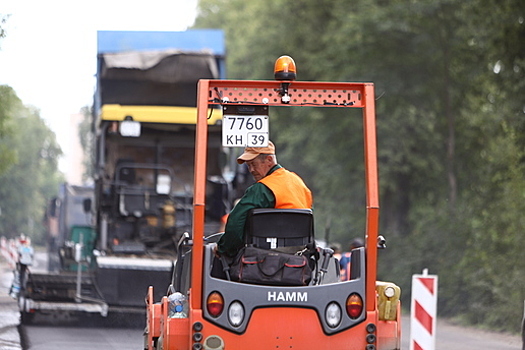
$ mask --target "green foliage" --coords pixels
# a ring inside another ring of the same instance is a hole
[[[375,85],[381,198],[381,230],[388,240],[389,249],[380,252],[380,278],[397,282],[403,289],[404,304],[409,305],[411,275],[427,268],[440,276],[439,311],[442,315],[460,316],[471,323],[482,323],[491,327],[518,331],[525,291],[524,240],[520,238],[524,229],[525,155],[525,1],[478,0],[468,1],[444,0],[328,0],[321,2],[312,0],[284,1],[201,0],[196,26],[222,28],[226,32],[228,76],[237,79],[270,79],[274,60],[282,54],[291,55],[297,63],[299,80],[373,81]],[[300,173],[314,190],[317,236],[330,224],[330,235],[344,245],[354,236],[363,234],[364,195],[363,191],[362,140],[358,114],[342,121],[333,109],[298,111],[287,109],[273,112],[271,132],[278,149],[279,159],[285,166]]]
[[[85,106],[80,110],[84,118],[79,124],[78,135],[80,142],[82,148],[84,153],[84,165],[86,170],[83,176],[83,180],[86,181],[90,179],[94,179],[94,166],[95,162],[94,139],[94,133],[92,129],[92,111],[90,107]]]
[[[11,149],[5,140],[12,132],[9,124],[11,116],[18,106],[20,102],[11,88],[6,86],[0,86],[0,159],[0,176],[4,173],[17,161],[17,155],[15,150]]]
[[[0,14],[0,39],[5,37],[6,35],[5,25],[10,15],[4,15]]]
[[[0,146],[10,150],[17,156],[17,162],[0,175],[0,208],[2,208],[0,224],[0,234],[9,237],[14,237],[22,233],[32,237],[35,242],[41,242],[44,231],[42,220],[46,203],[48,199],[55,195],[62,177],[58,172],[58,159],[62,152],[56,141],[54,133],[50,130],[39,115],[39,111],[31,107],[24,106],[10,87],[0,86],[0,97],[4,103],[0,104],[0,113],[9,117],[8,124],[11,132],[0,139]]]

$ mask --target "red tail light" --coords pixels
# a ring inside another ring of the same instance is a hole
[[[363,310],[363,302],[362,298],[358,294],[354,293],[347,298],[346,305],[346,309],[347,313],[350,318],[354,319],[358,318],[361,314]]]
[[[207,310],[211,316],[216,317],[217,317],[222,313],[224,306],[224,300],[222,296],[219,292],[214,292],[210,293],[207,299]]]

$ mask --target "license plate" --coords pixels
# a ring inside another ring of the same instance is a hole
[[[269,119],[267,115],[250,115],[246,116],[238,115],[223,115],[222,134],[222,143],[224,147],[264,147],[268,146],[269,136]]]

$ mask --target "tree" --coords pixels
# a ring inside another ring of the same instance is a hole
[[[16,153],[1,143],[1,140],[8,135],[10,131],[8,126],[10,111],[13,101],[17,99],[13,96],[12,91],[0,85],[0,175],[6,171],[16,160]],[[0,40],[6,36],[5,25],[9,16],[7,15],[0,15]]]
[[[9,15],[0,15],[0,39],[4,38],[6,35],[5,25],[9,17]]]
[[[58,158],[62,153],[56,141],[55,135],[47,126],[40,116],[39,111],[31,107],[24,106],[10,87],[2,86],[3,95],[10,95],[9,123],[12,133],[1,139],[1,145],[17,153],[17,162],[0,176],[0,206],[2,210],[2,220],[0,220],[0,232],[10,238],[23,233],[40,242],[43,234],[42,218],[47,200],[57,193],[59,183],[64,180],[58,170]]]
[[[10,119],[16,104],[20,102],[12,90],[6,86],[0,86],[0,176],[4,173],[15,163],[17,159],[15,150],[11,149],[5,140],[11,133],[12,131],[9,125]]]
[[[387,236],[389,249],[381,253],[380,276],[396,281],[409,297],[410,276],[426,268],[440,275],[440,314],[451,316],[461,316],[469,321],[507,329],[515,329],[525,295],[522,239],[523,219],[525,122],[525,1],[478,0],[465,2],[450,0],[367,0],[287,1],[245,2],[237,0],[201,0],[196,26],[224,28],[226,35],[228,77],[244,79],[270,79],[273,61],[283,53],[295,57],[300,80],[373,81],[375,85],[381,194],[381,232]],[[331,235],[343,243],[357,233],[362,234],[363,199],[362,166],[360,138],[346,135],[343,130],[357,130],[358,116],[340,122],[333,110],[298,112],[288,109],[272,112],[271,134],[279,149],[280,161],[301,173],[314,191],[317,237],[328,221],[332,224]],[[332,152],[324,151],[328,143]]]
[[[83,175],[83,180],[85,181],[94,179],[94,166],[95,162],[94,141],[94,133],[92,129],[93,125],[92,118],[92,111],[87,105],[80,110],[84,118],[79,125],[78,134],[80,141],[84,154],[84,164],[86,171]]]

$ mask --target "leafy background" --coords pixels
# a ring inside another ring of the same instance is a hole
[[[525,297],[524,220],[525,198],[524,157],[525,133],[525,3],[521,0],[390,0],[306,0],[286,1],[200,0],[196,28],[221,28],[226,32],[228,77],[234,79],[271,79],[274,60],[284,54],[292,56],[298,65],[298,80],[375,82],[376,96],[381,204],[380,230],[387,239],[388,249],[380,252],[379,278],[396,282],[402,287],[404,305],[409,305],[411,276],[427,267],[430,273],[439,275],[439,314],[494,329],[519,331]],[[279,160],[284,166],[299,173],[315,191],[316,235],[346,247],[353,238],[364,234],[363,151],[359,112],[352,118],[338,118],[336,109],[296,111],[288,109],[272,113],[271,136],[277,145]]]

